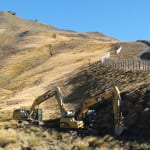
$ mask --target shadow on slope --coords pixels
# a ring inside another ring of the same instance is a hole
[[[143,84],[143,81],[148,79],[149,74],[145,72],[139,71],[126,71],[126,72],[122,70],[114,69],[101,63],[102,62],[98,62],[93,64],[92,64],[83,69],[78,73],[72,76],[67,83],[67,85],[65,86],[73,85],[72,93],[66,97],[66,102],[68,102],[77,103],[83,99],[90,97],[103,92],[107,89],[114,86],[114,85],[119,87],[120,90],[134,89],[138,87],[138,85]]]
[[[68,85],[74,85],[74,87],[71,94],[66,97],[66,102],[70,102],[72,103],[79,104],[83,100],[87,98],[103,92],[104,90],[109,88],[115,85],[119,87],[122,92],[121,94],[122,98],[122,110],[125,117],[125,123],[129,129],[124,136],[120,138],[120,140],[133,142],[134,141],[141,143],[150,141],[150,132],[149,128],[150,124],[150,87],[149,83],[143,83],[149,78],[149,73],[138,71],[127,71],[125,72],[121,70],[117,70],[104,65],[99,62],[94,64],[93,64],[86,68],[81,72],[74,76],[69,80]],[[113,136],[114,132],[114,120],[112,108],[112,101],[111,101],[95,106],[95,108],[97,113],[97,117],[95,125],[95,129],[99,132],[99,135],[103,136],[109,134]]]

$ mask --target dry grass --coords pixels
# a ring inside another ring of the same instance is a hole
[[[113,79],[118,79],[118,84],[125,92],[127,89],[133,91],[133,89],[143,85],[143,82],[149,82],[149,76],[139,72],[135,73],[129,71],[125,73],[117,70],[113,70],[105,66],[94,69],[95,65],[91,65],[100,59],[100,57],[108,52],[114,53],[115,47],[119,43],[114,39],[95,33],[84,33],[80,34],[75,32],[57,30],[55,28],[31,21],[22,20],[15,16],[5,13],[0,14],[0,20],[8,19],[9,25],[4,23],[2,24],[0,33],[7,33],[8,37],[1,34],[0,43],[1,43],[0,50],[0,56],[1,60],[0,67],[0,96],[1,100],[0,105],[0,149],[9,150],[56,150],[76,150],[80,149],[87,150],[107,150],[111,149],[118,150],[138,149],[143,148],[148,150],[150,148],[148,142],[128,141],[119,140],[110,135],[105,135],[100,137],[94,136],[81,136],[73,135],[69,132],[61,132],[56,130],[32,126],[16,128],[15,123],[10,121],[11,119],[12,112],[15,108],[19,108],[23,106],[29,108],[36,97],[40,95],[53,86],[57,84],[64,88],[64,92],[66,93],[65,97],[68,97],[68,102],[71,98],[71,103],[66,104],[66,108],[69,110],[74,108],[82,98],[86,97],[87,92],[94,93],[98,92],[98,87],[102,90],[110,86]],[[135,43],[120,43],[123,47],[121,57],[133,56],[137,56],[140,52],[146,48],[144,45]],[[45,110],[44,115],[45,120],[49,118],[51,119],[56,118],[60,115],[56,101],[52,97],[51,101],[40,106]],[[93,69],[84,70],[84,68],[90,65]],[[48,45],[51,45],[52,55],[51,54],[50,49]],[[77,74],[81,69],[82,73]],[[8,32],[8,27],[11,32]]]
[[[137,57],[139,57],[142,52],[150,48],[145,44],[138,42],[120,42],[119,44],[122,48],[121,53],[118,55],[112,55],[112,58],[117,59],[137,59]]]
[[[44,129],[32,126],[29,127],[23,128],[10,128],[6,129],[4,128],[0,130],[1,137],[0,138],[0,145],[1,149],[10,150],[8,149],[17,150],[23,149],[38,150],[57,150],[86,150],[111,150],[109,149],[118,150],[127,150],[131,149],[131,143],[129,142],[123,143],[125,142],[120,141],[109,135],[106,135],[102,137],[90,136],[81,137],[76,135],[72,135],[71,133],[61,132],[59,132],[53,129]],[[146,143],[144,143],[140,145],[138,143],[134,142],[132,145],[133,150],[134,149],[139,149],[143,148],[147,150],[150,148]]]

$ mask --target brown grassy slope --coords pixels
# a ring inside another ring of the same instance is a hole
[[[149,73],[140,71],[125,71],[111,68],[111,67],[104,65],[106,64],[100,64],[102,63],[98,62],[87,67],[83,68],[83,70],[77,74],[72,76],[68,82],[67,81],[66,88],[70,85],[74,85],[73,92],[71,93],[74,97],[76,95],[79,97],[75,98],[80,100],[79,96],[82,95],[86,97],[89,97],[98,93],[100,93],[104,91],[104,90],[114,86],[114,85],[118,86],[121,91],[126,91],[133,90],[144,84],[150,83],[149,82]],[[77,95],[78,92],[75,90],[79,90],[79,92],[82,88],[82,92],[81,92]],[[68,100],[69,102],[69,97]]]
[[[129,149],[133,146],[133,149],[139,149],[143,148],[139,145],[146,145],[142,147],[147,150],[150,146],[149,144],[150,138],[149,140],[150,112],[150,92],[149,79],[150,75],[148,72],[136,71],[126,71],[114,69],[108,66],[106,66],[100,63],[95,63],[85,68],[83,68],[82,71],[72,76],[68,82],[66,81],[64,87],[65,91],[72,91],[66,97],[66,102],[73,103],[77,105],[76,110],[82,101],[88,97],[91,97],[98,94],[103,92],[107,89],[114,86],[114,85],[118,86],[121,92],[122,100],[122,108],[123,114],[125,118],[125,123],[128,128],[126,134],[119,138],[119,142],[123,142],[123,145],[129,144],[129,147],[124,149]],[[114,120],[112,108],[112,103],[110,100],[109,102],[101,104],[95,107],[97,114],[97,116],[95,124],[95,128],[98,133],[103,137],[107,134],[113,136],[114,132]],[[100,142],[97,138],[92,145],[100,146]],[[107,141],[111,146],[111,141],[110,143]],[[112,140],[112,142],[114,141],[116,140]]]
[[[135,71],[135,72],[130,71],[126,72],[120,70],[116,70],[106,66],[100,63],[90,65],[88,68],[84,68],[81,73],[80,71],[77,75],[73,75],[68,82],[68,84],[66,80],[62,85],[64,88],[64,92],[68,92],[68,88],[72,88],[71,93],[67,98],[73,103],[79,103],[82,99],[98,93],[111,86],[112,86],[112,79],[115,79],[115,84],[119,87],[121,91],[125,91],[122,93],[123,103],[123,113],[125,117],[125,122],[129,129],[126,135],[122,136],[121,138],[117,138],[113,136],[113,129],[114,125],[113,118],[112,108],[110,103],[104,105],[100,105],[97,109],[98,118],[95,127],[99,133],[100,136],[96,137],[86,136],[81,138],[80,136],[74,136],[70,133],[59,132],[51,129],[39,129],[34,127],[30,128],[20,129],[11,129],[13,127],[9,125],[10,129],[5,129],[1,131],[4,133],[8,133],[11,135],[10,138],[2,138],[1,142],[1,146],[7,149],[8,148],[18,147],[30,148],[32,142],[32,149],[49,149],[53,147],[55,149],[70,149],[74,147],[82,149],[109,149],[111,148],[119,150],[123,148],[127,150],[132,148],[135,149],[141,149],[143,148],[148,150],[150,148],[149,141],[149,106],[150,106],[149,99],[149,92],[150,88],[148,82],[149,84],[149,74],[147,73]],[[44,105],[44,111],[49,110],[50,114],[52,113],[49,106],[54,106],[51,100],[48,107]],[[35,137],[38,136],[38,143],[36,142]],[[140,134],[136,131],[140,130]],[[20,134],[24,136],[19,136]],[[49,116],[50,118],[53,116]],[[22,137],[26,137],[25,139]],[[147,84],[144,83],[147,82]]]
[[[63,139],[58,140],[60,136],[55,136],[51,139],[52,134],[50,133],[51,129],[46,130],[46,135],[42,135],[44,129],[32,129],[35,130],[40,130],[36,132],[31,129],[13,129],[8,130],[8,126],[4,124],[4,120],[11,120],[12,112],[15,108],[20,108],[21,106],[30,107],[35,98],[51,88],[54,85],[60,85],[63,89],[66,96],[66,109],[74,109],[82,99],[88,97],[104,90],[112,85],[112,81],[118,85],[121,91],[127,91],[126,98],[127,96],[126,106],[133,106],[136,100],[138,101],[136,108],[131,107],[132,111],[124,110],[127,117],[126,123],[135,130],[130,130],[130,135],[134,135],[136,129],[142,129],[142,138],[145,134],[142,127],[148,127],[150,123],[145,120],[149,117],[149,104],[147,99],[149,99],[149,87],[144,83],[149,83],[149,75],[145,73],[127,71],[129,72],[118,71],[100,64],[92,64],[93,63],[99,60],[102,55],[110,51],[114,53],[116,44],[120,44],[114,39],[95,33],[82,33],[60,30],[32,21],[26,21],[19,18],[8,13],[0,13],[1,28],[0,33],[1,40],[0,55],[1,59],[0,72],[0,99],[0,110],[1,130],[4,134],[9,133],[14,137],[7,138],[0,143],[4,149],[11,149],[17,147],[39,149],[51,149],[46,147],[54,144],[54,149],[67,149],[67,145],[71,149],[74,145],[71,144],[73,143],[83,149],[100,149],[100,146],[107,149],[113,148],[120,149],[122,146],[122,142],[130,148],[130,145],[136,147],[140,148],[144,145],[149,146],[146,141],[137,140],[133,142],[127,138],[127,141],[123,140],[120,141],[112,136],[103,136],[103,134],[112,134],[112,126],[103,127],[108,123],[109,118],[111,121],[110,125],[113,124],[111,108],[110,110],[111,105],[107,105],[110,112],[105,120],[99,120],[101,126],[97,127],[102,137],[91,139],[91,137],[85,137],[81,143],[81,137],[74,137],[69,134],[62,133]],[[52,101],[48,101],[43,105],[45,118],[55,118],[60,115],[57,104],[52,97]],[[134,43],[124,43],[123,54],[132,56],[140,54],[138,52],[145,50],[145,46]],[[139,125],[146,121],[145,126],[135,126],[138,119],[140,120]],[[107,112],[104,110],[101,117],[103,119]],[[40,145],[34,140],[39,136],[39,140]],[[131,52],[135,49],[135,47],[139,48],[138,51]],[[91,64],[90,68],[86,69],[87,64]],[[25,140],[19,135],[20,132],[23,137],[27,137]],[[132,118],[133,122],[129,124],[129,122]],[[139,102],[146,99],[146,102]],[[138,103],[142,103],[140,108]],[[143,115],[147,118],[142,119]],[[10,124],[7,121],[6,124]],[[139,95],[135,93],[140,93]]]
[[[102,35],[97,35],[97,39],[92,35],[88,35],[91,33],[79,33],[68,31],[60,30],[53,27],[44,25],[40,23],[33,21],[28,21],[21,19],[18,17],[5,12],[0,12],[0,24],[1,30],[0,35],[1,39],[0,52],[0,56],[1,60],[0,65],[0,87],[6,91],[6,90],[10,90],[12,92],[16,92],[16,90],[20,90],[25,87],[31,87],[35,84],[43,82],[43,86],[45,86],[49,83],[54,82],[51,80],[56,80],[65,74],[70,72],[74,69],[90,61],[94,61],[111,48],[111,43],[117,41]],[[98,37],[106,41],[108,43],[103,43],[98,39]],[[62,72],[58,78],[57,72]],[[1,92],[2,96],[6,95]],[[70,61],[70,64],[67,63]],[[51,74],[51,76],[48,75]]]
[[[145,44],[141,42],[119,42],[118,44],[114,44],[114,48],[117,49],[116,45],[118,45],[118,47],[120,46],[122,47],[121,54],[120,52],[117,56],[114,52],[113,50],[112,52],[112,57],[110,58],[115,59],[137,59],[141,54],[142,53],[148,49],[150,49],[148,48],[150,47]]]
[[[56,54],[52,57],[47,54],[44,50],[41,53],[41,49],[37,54],[37,50],[36,48],[36,53],[35,55],[34,51],[28,52],[27,50],[27,54],[33,54],[28,57],[28,55],[19,55],[19,54],[9,60],[10,61],[9,65],[4,66],[1,70],[1,74],[9,79],[5,79],[1,80],[1,85],[4,90],[4,88],[8,90],[9,90],[16,95],[9,94],[4,97],[4,93],[2,96],[3,100],[0,101],[3,102],[8,102],[4,105],[2,102],[1,107],[2,107],[1,111],[6,111],[10,110],[13,111],[13,109],[21,106],[25,106],[29,107],[32,103],[35,98],[51,88],[53,84],[58,84],[58,82],[68,78],[69,77],[71,72],[80,67],[90,62],[92,62],[98,60],[100,55],[104,54],[105,51],[109,50],[109,44],[95,44],[95,46],[93,42],[93,44],[88,44],[91,45],[87,47],[92,48],[88,50],[84,49],[83,48],[81,52],[79,48],[71,51],[67,51],[62,53]],[[17,57],[20,58],[18,63],[15,61]],[[35,59],[38,54],[39,58]],[[7,103],[11,103],[11,105],[7,105]],[[94,52],[92,51],[95,50]]]
[[[83,70],[75,76],[73,76],[66,86],[65,89],[70,86],[73,85],[72,91],[70,95],[67,96],[66,101],[68,101],[74,103],[78,103],[84,99],[98,94],[104,92],[104,90],[111,88],[114,86],[118,86],[120,90],[122,92],[123,104],[124,102],[123,110],[125,114],[126,118],[126,123],[129,128],[130,133],[131,131],[130,137],[131,135],[136,136],[141,136],[144,138],[149,137],[149,129],[148,129],[150,124],[149,119],[150,121],[150,100],[149,102],[150,95],[150,91],[149,80],[150,74],[146,72],[138,71],[125,71],[114,69],[108,66],[106,66],[100,63],[96,63],[94,64],[93,64],[89,67]],[[100,132],[102,132],[106,134],[105,132],[112,132],[113,128],[113,116],[111,104],[109,104],[104,110],[101,106],[100,108],[103,110],[99,110],[100,114],[98,115],[99,120],[97,128],[99,128]],[[135,131],[140,130],[140,135]],[[108,124],[108,120],[112,123]],[[103,121],[103,124],[99,123]]]

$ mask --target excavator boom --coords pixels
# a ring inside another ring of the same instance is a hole
[[[91,106],[101,103],[105,101],[107,101],[111,99],[112,99],[113,103],[113,108],[115,124],[115,133],[116,135],[120,135],[124,130],[125,129],[124,122],[123,123],[124,117],[123,118],[122,113],[120,107],[121,103],[121,99],[120,92],[117,86],[113,87],[113,88],[108,90],[103,93],[91,98],[87,99],[84,100],[81,104],[77,114],[77,120],[83,120],[83,119],[86,115],[86,114]]]
[[[51,97],[55,95],[55,91],[54,90],[50,90],[48,91],[35,99],[31,107],[30,112],[30,118],[33,118],[31,117],[35,110],[36,109],[38,108],[41,103],[45,101]]]
[[[66,111],[63,105],[63,100],[62,93],[59,87],[55,87],[55,88],[46,92],[40,96],[35,99],[32,105],[30,110],[24,109],[18,109],[14,110],[13,115],[12,119],[13,118],[15,120],[21,120],[19,121],[26,120],[42,120],[42,111],[43,110],[39,109],[39,105],[43,102],[54,96],[57,100],[61,113],[61,115],[63,115],[67,112]]]

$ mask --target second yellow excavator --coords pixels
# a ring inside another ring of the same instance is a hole
[[[89,109],[90,107],[103,102],[104,101],[111,99],[113,100],[113,108],[115,124],[115,135],[119,136],[120,135],[121,135],[126,128],[124,124],[124,118],[120,109],[121,98],[119,89],[116,86],[111,89],[94,97],[87,99],[86,99],[81,103],[79,108],[78,111],[74,112],[68,111],[65,110],[63,100],[62,93],[59,87],[55,87],[54,89],[48,91],[37,98],[35,100],[32,105],[31,109],[29,110],[22,109],[18,109],[13,112],[13,119],[20,121],[30,121],[28,122],[37,121],[41,121],[42,119],[42,111],[43,110],[39,109],[39,104],[47,100],[51,97],[55,96],[59,106],[61,114],[60,123],[60,128],[80,129],[87,128],[89,127],[92,122],[92,117],[90,116],[93,116],[94,112]]]

